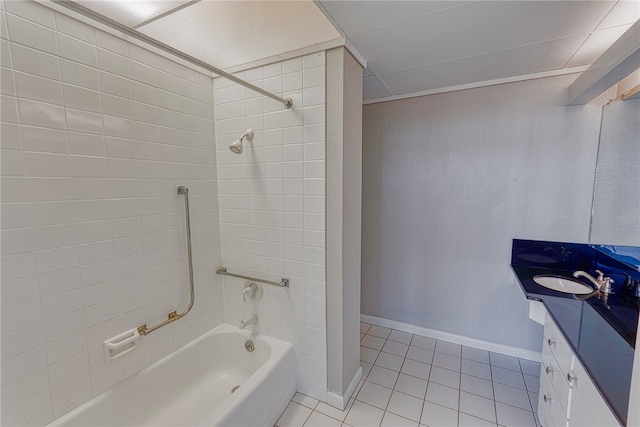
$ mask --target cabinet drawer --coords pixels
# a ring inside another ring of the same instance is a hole
[[[566,373],[559,367],[559,365],[548,346],[544,346],[542,354],[541,377],[545,376],[553,388],[558,398],[559,403],[566,415],[570,416],[569,412],[570,396],[571,389],[567,379]]]
[[[554,356],[561,370],[565,376],[570,373],[573,353],[570,346],[554,322],[551,316],[547,315],[544,328],[544,339],[543,348],[548,348]]]
[[[558,397],[553,388],[546,375],[541,375],[540,382],[540,390],[538,406],[538,413],[542,420],[546,410],[550,419],[555,427],[564,427],[568,425],[567,417],[560,404]]]
[[[555,422],[554,424],[552,416],[549,408],[542,400],[543,393],[540,395],[538,406],[538,420],[540,424],[540,427],[555,427]]]

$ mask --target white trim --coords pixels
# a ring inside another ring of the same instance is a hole
[[[541,353],[535,351],[517,347],[485,341],[441,331],[378,317],[361,314],[361,321],[367,323],[433,338],[480,349],[499,353],[528,360],[537,361],[541,361]]]
[[[352,379],[343,395],[336,393],[328,391],[326,398],[326,403],[329,405],[339,409],[344,410],[350,398],[362,377],[363,373],[362,367],[358,367],[358,369]]]
[[[367,61],[365,58],[349,40],[345,38],[345,46],[347,50],[351,53],[354,58],[363,68],[367,68]]]
[[[346,38],[346,33],[341,27],[335,20],[331,14],[327,11],[323,3],[319,0],[313,0],[313,2],[323,14],[325,17],[329,22],[342,36],[342,37]]]
[[[622,100],[629,100],[640,99],[640,84],[622,95]]]
[[[399,95],[395,95],[367,100],[363,100],[363,105],[391,101],[406,99],[410,98],[437,94],[484,87],[530,80],[576,73],[580,73],[586,70],[588,66],[579,66],[574,67],[522,75],[504,78],[446,87],[423,91]]]
[[[587,70],[572,83],[569,87],[568,105],[583,105],[589,102],[636,70],[640,61],[640,21],[637,21],[590,65]]]
[[[286,52],[272,56],[236,66],[225,68],[224,71],[232,74],[246,70],[274,63],[279,62],[317,52],[326,50],[345,45],[345,39],[342,37],[319,43],[302,48]]]
[[[81,22],[122,39],[129,43],[136,45],[203,74],[209,77],[216,78],[219,76],[181,59],[162,50],[129,36],[117,30],[57,4],[47,0],[35,0],[36,2],[57,12],[68,16]],[[301,56],[342,46],[346,46],[349,50],[349,45],[342,36],[334,39],[265,58],[247,63],[223,69],[222,70],[231,74],[269,64],[283,61]],[[360,63],[361,55],[354,49],[353,55]]]
[[[367,61],[364,57],[348,39],[346,33],[335,20],[333,16],[327,11],[323,3],[319,0],[313,0],[313,2],[323,14],[328,21],[336,30],[341,35],[344,40],[344,45],[351,54],[360,64],[363,68],[367,68]]]

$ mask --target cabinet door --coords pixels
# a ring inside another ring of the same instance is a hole
[[[573,363],[574,367],[573,371],[571,407],[570,422],[570,426],[581,427],[602,427],[604,426],[619,427],[620,424],[578,360],[574,357]]]
[[[567,417],[560,404],[558,397],[547,376],[543,374],[540,378],[540,384],[538,408],[538,415],[540,423],[542,427],[567,427]]]

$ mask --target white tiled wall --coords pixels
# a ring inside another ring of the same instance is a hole
[[[225,277],[224,309],[226,322],[237,324],[244,317],[255,311],[259,318],[258,330],[294,343],[298,364],[298,390],[321,400],[326,400],[327,365],[326,359],[325,245],[325,52],[313,54],[238,73],[244,79],[273,92],[294,99],[294,107],[286,111],[281,104],[224,79],[214,79],[214,96],[222,261],[232,271],[279,281],[284,276],[291,280],[290,289],[261,285],[265,293],[261,299],[242,301],[244,281]],[[240,156],[233,153],[227,148],[248,127],[255,131],[254,141],[244,141],[244,151]]]
[[[211,78],[33,2],[3,2],[1,44],[2,125],[1,130],[2,218],[2,301],[2,425],[46,424],[177,348],[222,321],[221,285],[213,270],[220,263],[216,166]],[[107,365],[103,358],[102,341],[145,322],[152,324],[165,319],[169,310],[181,310],[189,303],[183,196],[176,195],[176,186],[183,184],[190,187],[196,298],[194,309],[187,317],[142,339],[139,349]],[[238,186],[249,191],[248,182],[238,180]],[[282,261],[272,271],[286,267]],[[262,134],[255,141],[265,141]]]

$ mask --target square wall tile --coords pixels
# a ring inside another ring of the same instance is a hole
[[[3,215],[3,255],[3,308],[14,319],[3,325],[2,359],[13,360],[12,383],[41,371],[48,380],[10,395],[12,407],[3,413],[3,420],[16,420],[20,424],[44,424],[84,403],[96,392],[103,391],[148,365],[153,358],[173,351],[192,338],[221,322],[221,293],[206,292],[204,283],[196,282],[196,292],[212,301],[201,308],[205,326],[186,338],[181,328],[165,332],[168,339],[151,353],[140,351],[126,356],[103,373],[102,341],[123,331],[121,326],[142,323],[163,314],[173,305],[183,305],[185,265],[183,199],[174,194],[176,185],[187,183],[192,190],[192,224],[198,231],[193,247],[195,266],[199,271],[220,265],[218,195],[216,186],[212,78],[205,75],[34,2],[3,4],[11,12],[2,14],[2,109],[3,189]],[[172,95],[168,99],[158,97],[158,85]],[[315,327],[312,339],[318,340],[324,331]],[[307,367],[318,372],[318,364],[311,360]],[[316,327],[322,324],[318,319],[309,318]],[[277,175],[277,164],[269,170]],[[282,159],[269,158],[275,164]]]

